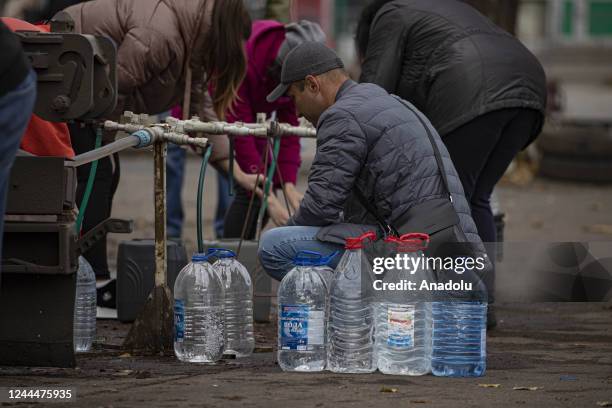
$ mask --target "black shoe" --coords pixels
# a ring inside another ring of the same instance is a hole
[[[103,286],[97,288],[97,306],[102,307],[116,309],[116,279],[112,279],[107,283]]]
[[[488,305],[487,314],[487,330],[491,330],[494,329],[497,325],[497,321],[496,316],[495,309],[493,305]]]

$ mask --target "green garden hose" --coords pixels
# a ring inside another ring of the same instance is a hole
[[[79,210],[75,225],[77,236],[80,235],[81,228],[86,210],[88,205],[89,198],[93,189],[95,177],[97,172],[98,160],[92,162],[86,186]],[[102,136],[103,132],[101,127],[96,128],[96,137],[94,150],[100,148],[102,140]]]
[[[267,209],[267,199],[270,193],[271,186],[273,177],[275,172],[280,146],[281,138],[279,137],[274,138],[273,153],[264,188],[263,197],[258,216],[258,229],[260,233],[261,231],[263,218],[265,213]]]
[[[210,143],[206,149],[206,150],[202,160],[199,177],[198,184],[198,188],[196,200],[197,200],[197,213],[196,217],[197,237],[198,253],[204,253],[203,234],[202,222],[203,202],[203,195],[205,175],[208,161],[212,152],[212,146]]]

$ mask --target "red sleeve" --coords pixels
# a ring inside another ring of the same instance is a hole
[[[46,121],[33,114],[20,144],[21,149],[37,156],[43,156],[64,157],[73,158],[75,154],[72,148],[68,128],[65,123],[54,123]]]
[[[279,171],[285,183],[289,182],[295,184],[297,183],[297,176],[301,163],[300,151],[301,146],[299,137],[293,136],[286,136],[281,139],[281,144],[279,153],[278,164]],[[297,126],[299,122],[296,113],[295,108],[292,104],[291,107],[284,108],[278,112],[278,117],[280,122],[287,123]],[[280,187],[280,181],[276,174],[274,180],[275,187]]]
[[[235,136],[234,141],[235,158],[243,172],[253,174],[263,170],[259,168],[261,157],[256,146],[256,141],[254,136]],[[246,77],[238,91],[238,97],[232,106],[232,109],[226,113],[228,123],[239,122],[251,123],[255,122],[255,114],[252,109],[248,83],[250,78]]]

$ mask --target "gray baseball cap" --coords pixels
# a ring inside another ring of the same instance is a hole
[[[343,62],[334,51],[323,44],[318,42],[308,41],[299,45],[289,52],[283,63],[282,67],[280,84],[266,97],[268,102],[273,102],[286,93],[292,83],[303,80],[308,75],[319,75],[335,69],[344,68]]]
[[[326,36],[319,24],[305,20],[301,20],[300,22],[296,22],[285,25],[285,38],[277,54],[277,61],[282,67],[282,63],[290,51],[299,45],[305,42],[310,41],[325,43],[326,39]]]

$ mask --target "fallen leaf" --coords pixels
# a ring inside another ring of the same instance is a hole
[[[148,371],[144,370],[145,371],[138,371],[136,375],[136,379],[144,379],[149,378],[153,375]]]
[[[603,208],[603,203],[601,202],[593,202],[590,207],[591,211],[598,212]]]
[[[119,358],[129,358],[133,356],[129,353],[124,353],[120,355]]]
[[[513,390],[521,390],[534,391],[538,390],[543,389],[543,387],[531,386],[519,386],[517,387],[513,387]]]
[[[395,393],[399,390],[397,388],[393,388],[384,386],[382,388],[381,386],[380,392],[387,393]]]
[[[612,235],[612,224],[595,224],[593,225],[583,226],[583,230],[586,232],[598,234]]]
[[[500,384],[478,384],[479,387],[488,388],[498,388],[502,385]]]
[[[612,407],[612,402],[608,401],[598,401],[597,404],[598,406],[603,407]]]
[[[127,376],[133,373],[133,370],[125,369],[127,370],[121,370],[113,375],[117,376]]]

